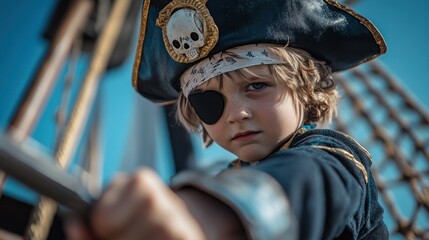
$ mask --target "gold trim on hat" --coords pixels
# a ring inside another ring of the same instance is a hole
[[[145,37],[147,22],[150,3],[150,0],[146,0],[143,4],[143,7],[141,15],[141,22],[140,31],[137,49],[133,68],[132,80],[132,84],[135,90],[138,91],[137,81],[138,77],[139,67],[141,59],[143,45]]]
[[[166,47],[167,51],[170,55],[175,61],[183,63],[187,63],[194,62],[208,55],[208,54],[213,48],[216,44],[218,40],[219,36],[219,32],[217,27],[205,4],[206,0],[174,0],[165,7],[161,11],[157,20],[156,21],[156,25],[162,28],[163,41]],[[194,59],[190,59],[182,54],[177,54],[174,50],[167,38],[166,27],[169,19],[174,11],[181,8],[190,8],[198,12],[204,20],[206,24],[204,31],[204,46],[200,48],[200,52],[198,57]]]
[[[372,23],[372,22],[367,19],[364,17],[358,14],[348,7],[340,3],[336,0],[325,0],[325,2],[344,11],[348,13],[354,17],[359,20],[359,22],[363,25],[370,31],[379,47],[379,53],[369,57],[363,60],[356,64],[356,66],[371,60],[385,53],[386,52],[387,48],[386,44],[382,36],[378,30]]]

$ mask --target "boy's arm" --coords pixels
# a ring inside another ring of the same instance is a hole
[[[186,188],[177,192],[177,194],[185,203],[193,217],[199,224],[205,235],[207,240],[228,239],[234,240],[247,239],[245,231],[237,215],[227,206],[218,200],[203,192],[193,188]]]
[[[64,227],[69,240],[115,239],[184,239],[189,240],[234,239],[247,239],[246,232],[243,228],[239,219],[232,209],[220,201],[197,189],[184,187],[175,193],[153,172],[147,169],[143,169],[130,176],[120,175],[108,186],[94,206],[89,216],[90,229],[86,228],[82,222],[75,218],[68,218]]]
[[[296,221],[283,190],[277,181],[266,173],[247,168],[240,169],[228,169],[215,176],[196,171],[183,172],[173,179],[172,188],[179,193],[187,189],[204,198],[210,199],[210,204],[221,206],[225,210],[224,214],[228,214],[233,217],[234,221],[240,223],[240,229],[245,232],[238,239],[245,237],[248,239],[268,239],[273,240],[288,239],[292,240],[297,239],[297,226]],[[197,201],[197,198],[183,198],[198,221],[205,218],[210,218],[210,213],[217,210],[208,210],[201,206],[193,210],[192,201]],[[226,219],[225,215],[219,215],[216,222],[226,228],[229,223]],[[224,239],[218,233],[214,239]],[[234,232],[238,229],[234,224]],[[230,230],[224,232],[233,232]]]

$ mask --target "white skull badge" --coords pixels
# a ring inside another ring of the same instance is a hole
[[[200,48],[204,46],[204,26],[205,28],[204,20],[195,10],[188,8],[184,8],[178,10],[172,14],[167,24],[166,29],[167,36],[169,43],[173,46],[173,50],[178,54],[183,54],[190,60],[194,60],[199,56],[200,52]]]

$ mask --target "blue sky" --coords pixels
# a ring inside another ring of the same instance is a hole
[[[381,32],[385,39],[388,48],[387,53],[379,58],[389,70],[414,96],[428,111],[429,105],[429,13],[429,0],[415,0],[411,1],[395,0],[361,0],[353,6],[354,10],[371,20]]]

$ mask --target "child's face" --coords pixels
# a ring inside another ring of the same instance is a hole
[[[294,104],[298,101],[293,101],[292,97],[283,87],[276,84],[266,65],[257,65],[246,69],[241,76],[236,74],[228,74],[224,75],[222,88],[219,89],[219,82],[215,79],[209,81],[207,85],[199,86],[199,90],[213,90],[218,91],[223,94],[225,103],[224,110],[219,120],[215,123],[211,125],[203,123],[203,125],[209,135],[217,144],[236,155],[239,159],[249,162],[260,160],[267,156],[274,150],[284,143],[285,139],[291,136],[300,125],[302,111],[300,106]],[[259,77],[255,77],[251,72],[255,72]]]

